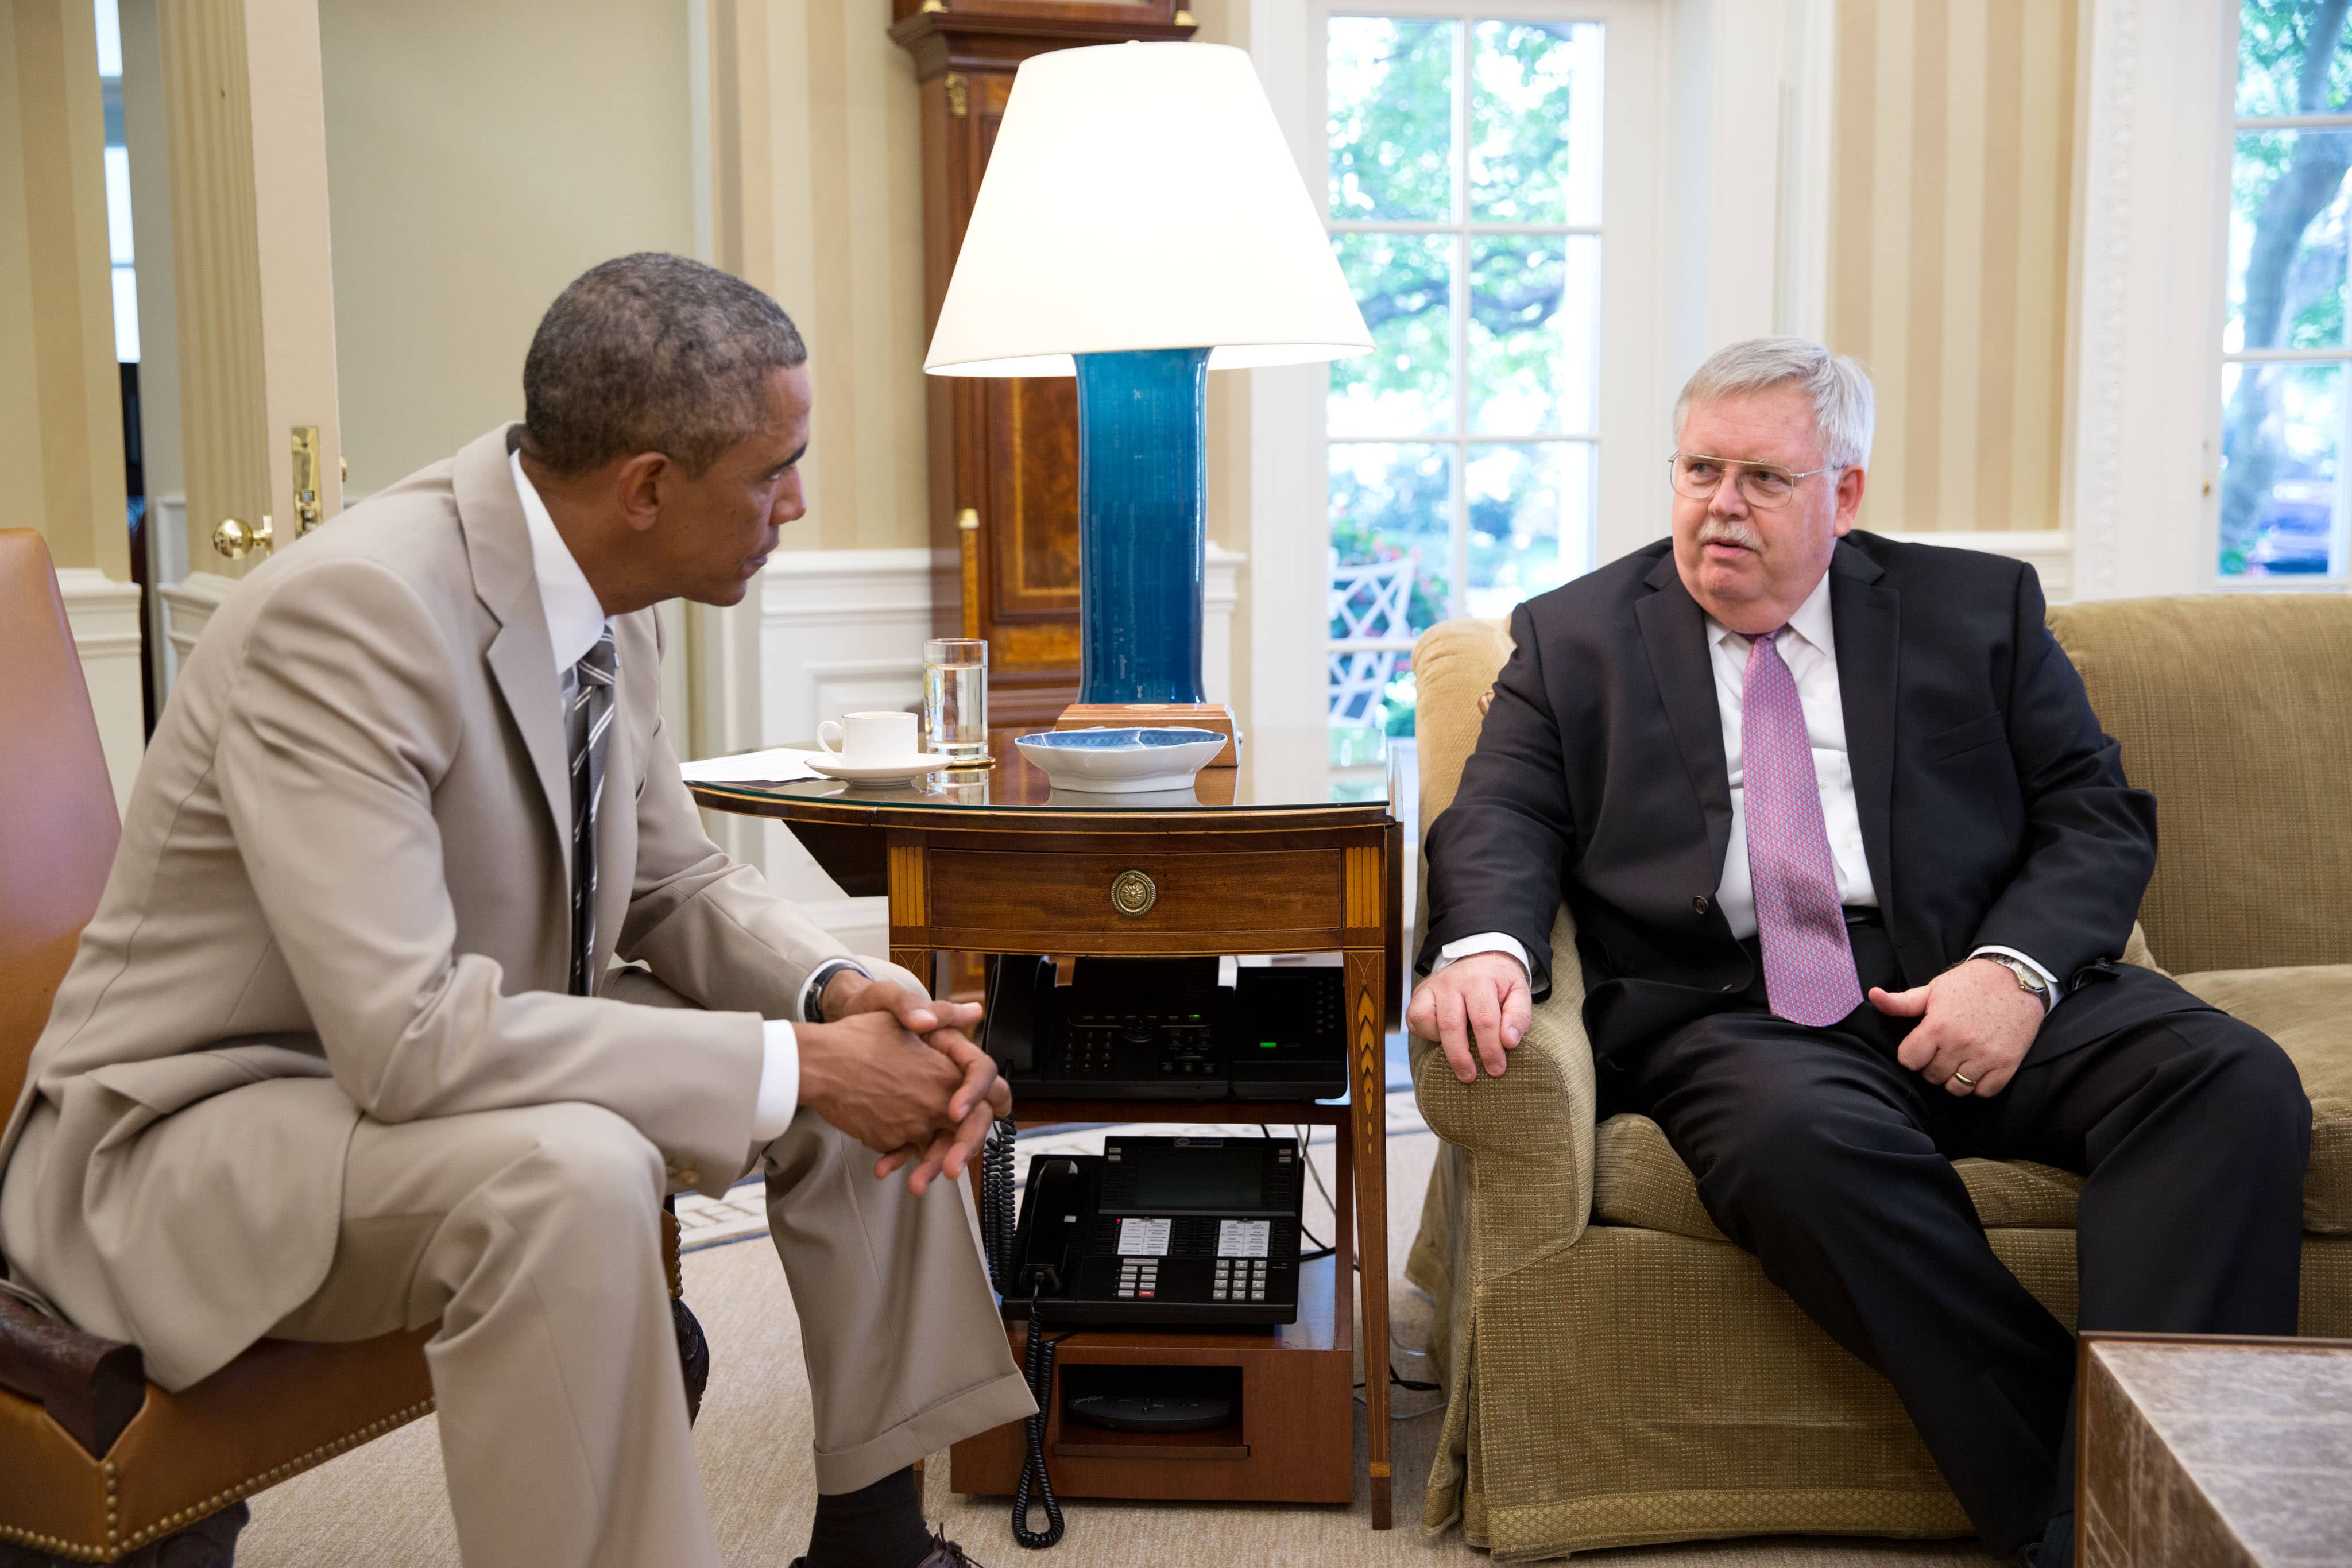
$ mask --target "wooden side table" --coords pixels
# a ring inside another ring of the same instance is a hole
[[[693,785],[705,808],[781,818],[848,894],[888,895],[891,959],[922,974],[937,952],[1171,956],[1339,952],[1344,967],[1351,1068],[1348,1105],[1233,1102],[1019,1105],[1020,1120],[1344,1123],[1339,1197],[1354,1208],[1354,1244],[1335,1258],[1329,1289],[1302,1292],[1302,1322],[1294,1333],[1266,1336],[1087,1332],[1090,1355],[1129,1340],[1139,1358],[1210,1351],[1234,1365],[1244,1351],[1319,1355],[1340,1373],[1300,1375],[1291,1395],[1324,1407],[1302,1424],[1296,1407],[1258,1442],[1224,1442],[1249,1453],[1181,1463],[1162,1455],[1156,1484],[1116,1454],[1065,1453],[1055,1484],[1065,1494],[1186,1497],[1252,1497],[1331,1500],[1327,1467],[1275,1462],[1302,1442],[1322,1453],[1352,1451],[1350,1260],[1360,1262],[1370,1432],[1369,1485],[1374,1528],[1390,1527],[1391,1485],[1386,1353],[1389,1338],[1384,1038],[1402,1012],[1402,831],[1379,779],[1334,779],[1322,731],[1251,735],[1239,768],[1205,771],[1181,795],[1119,796],[1055,792],[1001,733],[991,737],[998,768],[982,775],[934,774],[915,789],[868,790],[826,782]],[[1329,1323],[1318,1332],[1306,1308],[1312,1300]]]
[[[2352,1341],[2092,1333],[2082,1336],[2078,1385],[2077,1559],[2084,1567],[2253,1568],[2352,1561]]]

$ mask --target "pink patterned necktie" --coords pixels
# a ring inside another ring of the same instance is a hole
[[[1744,674],[1742,727],[1745,823],[1754,902],[1769,1007],[1776,1017],[1818,1028],[1836,1023],[1863,1002],[1839,897],[1804,714],[1793,677],[1774,646],[1777,631],[1754,638]]]

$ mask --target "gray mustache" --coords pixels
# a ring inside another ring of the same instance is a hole
[[[1756,532],[1736,522],[1717,519],[1711,519],[1703,525],[1696,537],[1696,543],[1701,546],[1715,543],[1726,543],[1751,549],[1761,549],[1760,538]]]

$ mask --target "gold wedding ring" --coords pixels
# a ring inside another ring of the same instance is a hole
[[[1978,1080],[1972,1078],[1956,1069],[1952,1074],[1953,1079],[1964,1086],[1972,1089],[1977,1085]]]

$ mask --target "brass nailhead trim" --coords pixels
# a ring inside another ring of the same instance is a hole
[[[436,1403],[430,1397],[319,1447],[152,1524],[127,1541],[120,1538],[119,1511],[120,1469],[114,1459],[101,1461],[108,1498],[107,1545],[100,1547],[89,1546],[0,1523],[0,1539],[82,1562],[110,1563],[159,1537],[216,1512],[232,1503],[433,1411]]]

